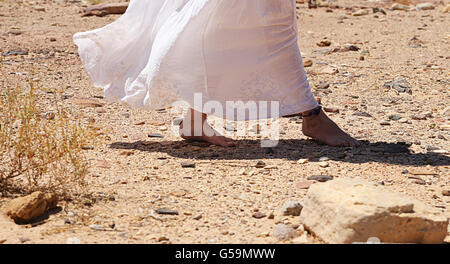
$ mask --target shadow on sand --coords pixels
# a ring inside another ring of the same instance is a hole
[[[115,142],[110,145],[111,149],[136,150],[150,152],[164,152],[173,157],[194,159],[201,160],[248,160],[271,159],[283,159],[294,161],[305,158],[313,162],[318,161],[320,157],[326,156],[331,160],[352,163],[363,163],[372,162],[413,166],[423,166],[427,165],[440,166],[450,165],[450,157],[442,154],[429,152],[425,154],[421,153],[412,153],[409,149],[410,145],[403,143],[372,142],[362,141],[362,146],[355,148],[346,148],[330,147],[319,143],[313,140],[297,139],[281,139],[276,147],[270,148],[262,148],[259,140],[237,140],[237,147],[229,148],[220,147],[198,142],[176,141],[139,141],[130,143],[124,142]],[[195,150],[192,146],[198,146]]]

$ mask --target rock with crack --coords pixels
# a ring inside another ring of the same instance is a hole
[[[448,219],[435,210],[412,198],[387,191],[381,187],[361,179],[339,178],[339,179],[324,183],[311,186],[304,201],[304,207],[300,216],[300,220],[309,231],[328,243],[343,243],[366,242],[372,237],[376,237],[384,243],[422,243],[427,244],[442,243],[447,234]]]
[[[58,200],[57,196],[52,194],[45,194],[41,192],[35,192],[30,195],[14,199],[9,202],[4,211],[6,215],[13,219],[17,223],[28,223],[43,215],[46,211],[56,207]]]

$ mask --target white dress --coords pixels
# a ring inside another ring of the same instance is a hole
[[[107,100],[119,100],[133,106],[151,109],[165,107],[177,101],[185,101],[200,111],[194,103],[194,94],[201,95],[202,102],[215,101],[225,105],[227,101],[237,102],[262,101],[275,101],[279,103],[279,116],[299,113],[316,107],[317,103],[312,94],[304,69],[297,41],[297,23],[295,11],[295,0],[131,0],[126,13],[114,22],[102,28],[75,34],[74,41],[78,46],[81,59],[95,86],[103,88]],[[251,117],[234,116],[238,120],[255,119]]]

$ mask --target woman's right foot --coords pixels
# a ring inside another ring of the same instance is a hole
[[[322,111],[318,115],[314,115],[307,117],[303,117],[302,128],[303,133],[307,136],[317,140],[321,142],[331,146],[346,147],[352,147],[359,146],[360,142],[352,137],[348,134],[342,130]]]

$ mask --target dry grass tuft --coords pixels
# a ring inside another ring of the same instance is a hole
[[[88,172],[88,163],[83,153],[83,148],[97,144],[99,135],[96,130],[88,125],[84,125],[66,108],[62,107],[62,92],[44,90],[39,84],[32,81],[18,85],[9,85],[6,77],[0,68],[0,111],[0,191],[4,193],[17,193],[26,194],[39,190],[58,194],[61,198],[72,199],[87,193],[85,178]]]

